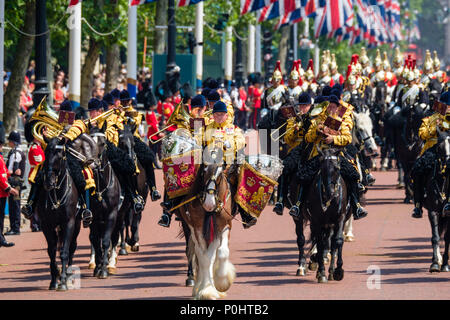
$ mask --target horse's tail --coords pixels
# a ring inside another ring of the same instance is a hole
[[[217,237],[217,229],[216,216],[215,212],[205,212],[203,227],[203,235],[206,242],[208,246]]]

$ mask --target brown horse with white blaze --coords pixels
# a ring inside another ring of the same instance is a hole
[[[202,164],[199,170],[193,190],[185,199],[194,199],[178,209],[179,213],[189,226],[191,233],[189,244],[189,254],[191,258],[195,253],[195,259],[191,260],[195,262],[195,285],[193,289],[193,298],[198,299],[217,299],[225,296],[225,292],[229,289],[236,276],[234,265],[229,261],[229,244],[232,221],[233,200],[231,188],[225,168],[221,165],[215,164]]]

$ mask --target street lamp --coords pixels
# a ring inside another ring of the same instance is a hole
[[[33,103],[35,109],[44,97],[50,94],[48,87],[47,72],[47,41],[48,33],[44,33],[47,31],[46,4],[46,0],[36,0],[36,34],[42,34],[35,37],[35,52],[36,68],[35,72],[36,76],[35,85],[35,90],[33,94]]]

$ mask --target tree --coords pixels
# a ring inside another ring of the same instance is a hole
[[[8,86],[4,98],[4,113],[3,118],[5,131],[8,132],[14,129],[16,125],[16,121],[19,109],[20,95],[24,81],[27,68],[34,42],[34,38],[24,34],[20,34],[15,51],[15,57]],[[22,19],[23,23],[22,31],[27,34],[35,34],[36,9],[35,0],[21,1],[19,8],[20,8],[24,14]],[[7,11],[11,10],[11,2],[8,3]]]

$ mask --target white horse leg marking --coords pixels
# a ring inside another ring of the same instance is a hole
[[[218,291],[214,286],[213,275],[213,267],[216,255],[216,252],[218,248],[220,243],[220,239],[216,239],[207,247],[205,240],[203,239],[203,235],[195,233],[196,240],[195,251],[198,261],[198,276],[200,281],[197,294],[195,295],[195,299],[200,300],[213,300],[217,299],[221,297]]]
[[[217,290],[221,292],[224,292],[228,290],[233,282],[236,276],[235,268],[229,260],[229,253],[228,238],[230,230],[227,226],[221,236],[221,242],[220,246],[217,251],[217,254],[214,266],[214,283]]]
[[[109,259],[107,269],[108,269],[108,273],[113,274],[117,273],[116,272],[117,254],[117,248],[113,247],[111,247],[110,250]]]
[[[352,224],[353,226],[353,216],[351,216],[347,221],[344,226],[344,241],[347,242],[353,242],[354,240],[354,235],[352,231],[353,229]]]
[[[90,269],[94,269],[96,265],[95,260],[95,251],[92,244],[91,245],[91,253],[90,257],[89,266],[88,268]]]

